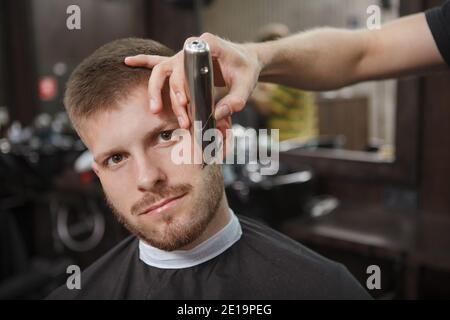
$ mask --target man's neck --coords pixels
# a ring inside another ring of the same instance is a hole
[[[191,243],[179,249],[180,250],[190,250],[194,248],[205,241],[210,238],[224,228],[230,221],[231,217],[227,200],[226,196],[224,191],[222,198],[220,202],[217,210],[213,218],[208,225],[204,232],[195,240]]]

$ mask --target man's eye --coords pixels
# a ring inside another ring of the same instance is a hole
[[[117,165],[118,164],[122,161],[123,161],[123,155],[117,154],[114,155],[110,157],[106,160],[106,164],[109,166]]]
[[[172,139],[174,130],[168,130],[160,133],[158,138],[159,142],[159,143],[170,142]]]

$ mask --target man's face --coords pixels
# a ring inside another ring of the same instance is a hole
[[[149,111],[147,88],[143,85],[137,87],[127,98],[118,103],[117,108],[107,111],[102,111],[88,119],[82,126],[80,133],[95,159],[93,167],[101,182],[109,204],[120,221],[133,233],[151,245],[166,251],[179,249],[191,243],[201,235],[213,218],[223,196],[223,179],[219,166],[210,165],[202,169],[202,165],[186,164],[181,165],[171,162],[171,150],[178,141],[171,136],[172,131],[179,127],[176,116],[173,114],[167,92],[164,92],[163,97],[165,107],[162,113],[155,115]]]

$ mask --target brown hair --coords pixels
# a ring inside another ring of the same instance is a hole
[[[124,64],[125,57],[140,54],[148,54],[164,56],[171,56],[174,52],[165,46],[153,40],[136,38],[125,38],[110,42],[99,48],[81,62],[72,73],[67,83],[64,100],[64,104],[67,112],[75,128],[79,130],[82,120],[98,112],[114,108],[119,100],[125,97],[135,87],[148,80],[152,70],[145,68],[135,68],[129,67]]]

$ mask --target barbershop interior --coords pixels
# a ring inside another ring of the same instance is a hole
[[[221,165],[229,207],[237,214],[257,220],[329,259],[343,264],[375,300],[450,299],[450,72],[444,72],[359,83],[331,91],[307,91],[280,85],[258,82],[243,110],[232,114],[232,131],[235,136],[244,135],[252,128],[257,134],[238,146],[246,154],[267,144],[273,129],[278,130],[279,150],[271,149],[271,165],[276,165],[276,172],[264,175],[261,164],[247,162]],[[66,82],[78,64],[100,46],[120,38],[135,37],[153,39],[178,52],[182,49],[187,38],[207,32],[236,43],[273,41],[300,32],[324,26],[354,30],[368,27],[374,14],[384,23],[441,5],[440,0],[154,0],[5,0],[0,3],[0,299],[41,300],[66,282],[70,265],[86,268],[131,234],[114,216],[106,201],[101,183],[92,168],[92,156],[72,125],[63,104]],[[226,88],[214,88],[216,102]]]

